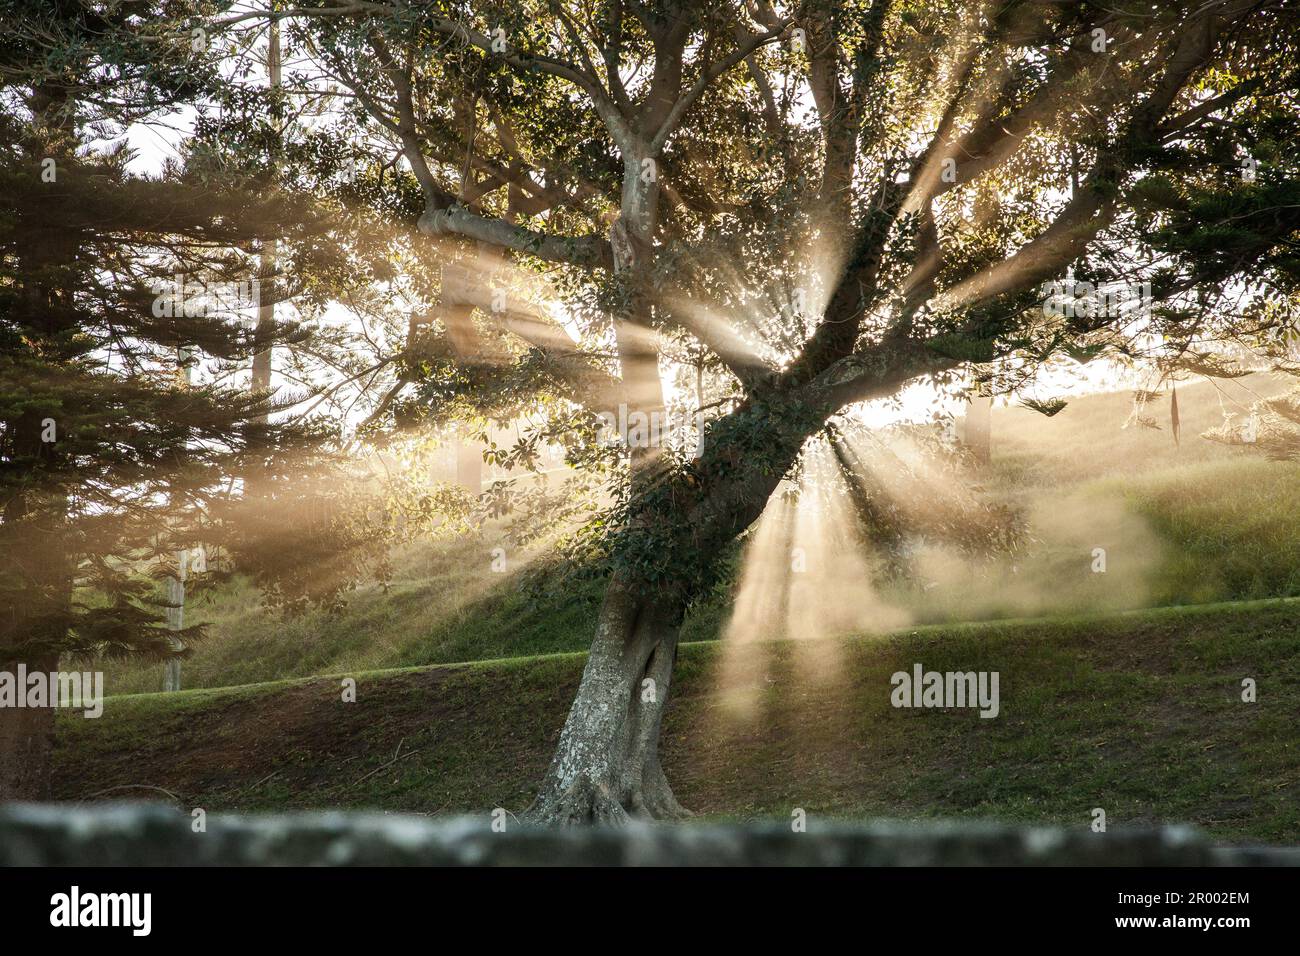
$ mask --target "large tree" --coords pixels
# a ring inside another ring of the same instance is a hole
[[[407,365],[381,411],[420,405],[451,412],[507,415],[541,405],[562,431],[624,407],[650,416],[665,410],[668,366],[695,366],[699,410],[711,406],[702,451],[635,441],[614,464],[615,502],[594,526],[610,573],[583,679],[532,812],[540,820],[581,821],[682,815],[659,763],[658,742],[684,612],[716,579],[720,554],[753,523],[810,440],[856,403],[892,397],[917,380],[978,382],[984,393],[1012,388],[1058,355],[1085,361],[1109,353],[1207,367],[1217,342],[1247,323],[1259,337],[1277,333],[1294,286],[1297,227],[1297,11],[1278,0],[1190,0],[1165,4],[868,0],[729,3],[533,0],[502,2],[315,0],[292,7],[232,11],[213,26],[239,34],[278,16],[317,73],[286,82],[286,95],[334,97],[342,106],[301,135],[296,147],[318,159],[344,141],[380,174],[353,198],[385,214],[423,263],[461,262],[443,273],[440,310],[411,341]],[[546,276],[543,291],[492,298],[503,277]],[[573,463],[610,465],[595,452],[574,450]]]

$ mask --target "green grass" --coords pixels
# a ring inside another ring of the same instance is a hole
[[[1193,603],[1226,599],[1245,600],[1300,594],[1300,476],[1300,467],[1291,462],[1271,462],[1251,458],[1207,463],[1133,480],[1121,488],[1136,514],[1143,516],[1157,536],[1167,545],[1165,558],[1153,574],[1151,604]]]
[[[1020,499],[1035,517],[1035,539],[1025,553],[977,569],[920,563],[923,576],[939,586],[886,595],[919,622],[941,623],[1300,595],[1300,466],[1236,456],[1134,476],[1097,479],[1062,489],[1030,488]],[[210,602],[188,608],[189,619],[209,622],[209,636],[184,664],[185,687],[216,687],[325,673],[585,650],[601,595],[599,582],[536,594],[522,590],[516,576],[485,573],[490,543],[457,541],[444,549],[412,549],[398,558],[398,575],[386,592],[372,586],[354,592],[342,613],[314,612],[288,619],[262,608],[257,590],[239,579]],[[106,665],[107,683],[111,693],[144,693],[161,687],[161,666],[129,662]],[[692,641],[716,639],[727,619],[728,601],[724,592],[691,611],[684,638]],[[1107,550],[1107,573],[1092,573],[1092,550],[1099,545]]]
[[[1011,505],[1028,517],[1029,540],[1017,554],[978,565],[942,552],[922,552],[917,567],[925,593],[888,595],[921,622],[950,622],[1295,596],[1300,592],[1300,465],[1266,460],[1252,449],[1210,442],[1199,436],[1222,423],[1225,408],[1239,415],[1256,396],[1275,394],[1292,386],[1293,380],[1256,375],[1222,385],[1223,395],[1207,382],[1179,386],[1182,443],[1176,443],[1170,429],[1168,392],[1147,408],[1160,428],[1122,427],[1132,408],[1131,392],[1100,393],[1073,399],[1064,411],[1050,419],[1018,406],[993,411],[992,468],[980,478],[987,496]],[[1106,573],[1094,573],[1094,550],[1105,550]]]
[[[1094,806],[1106,809],[1110,824],[1193,822],[1222,840],[1300,841],[1300,602],[1270,601],[1061,619],[914,628],[884,637],[758,644],[738,663],[719,642],[684,645],[663,738],[664,763],[683,803],[711,818],[787,817],[795,806],[819,815],[974,816],[1086,826]],[[362,807],[429,813],[484,812],[501,805],[517,813],[527,805],[546,765],[583,666],[582,654],[555,655],[357,674],[358,700],[342,703],[339,677],[285,681],[248,687],[110,698],[99,721],[61,715],[56,760],[56,795],[64,800],[158,796],[162,787],[183,806],[217,810]],[[889,706],[889,675],[917,662],[932,670],[997,670],[1001,676],[1001,716],[986,721],[972,711],[900,710]],[[1258,703],[1240,701],[1242,678],[1258,680]]]
[[[1095,479],[1064,487],[1030,486],[1012,494],[1031,517],[1031,540],[1019,553],[979,564],[923,552],[916,566],[926,589],[888,595],[921,622],[950,622],[1190,604],[1300,596],[1300,468],[1293,462],[1276,462],[1254,457],[1237,457],[1166,468],[1142,474]],[[1094,552],[1098,547],[1105,551],[1105,573],[1094,572]]]
[[[369,584],[351,593],[343,612],[312,611],[292,618],[262,606],[260,592],[242,577],[217,591],[212,599],[187,607],[187,623],[205,623],[209,632],[182,666],[186,687],[217,687],[348,670],[361,670],[584,649],[588,641],[587,623],[600,596],[598,584],[535,596],[523,588],[516,573],[494,574],[488,570],[493,539],[458,539],[404,551],[395,558],[396,575],[386,590]],[[133,662],[107,664],[106,679],[111,693],[141,693],[161,689],[162,665]]]

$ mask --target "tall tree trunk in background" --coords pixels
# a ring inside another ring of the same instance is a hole
[[[260,259],[259,302],[256,335],[258,341],[270,341],[274,333],[275,317],[275,298],[278,243],[275,239],[266,239],[264,243]],[[267,59],[268,81],[273,98],[277,96],[281,86],[281,58],[279,20],[270,20]],[[271,387],[272,369],[272,346],[268,344],[255,354],[252,361],[251,386],[255,392],[269,392]],[[257,419],[263,422],[267,421],[267,415],[262,415]]]
[[[976,395],[969,400],[965,418],[963,440],[979,463],[988,464],[991,459],[991,420],[992,398],[988,396]]]
[[[273,348],[271,342],[275,333],[275,306],[277,295],[276,275],[278,246],[277,239],[263,239],[259,260],[257,287],[257,316],[254,334],[255,342],[264,344],[255,351],[251,363],[250,388],[253,393],[265,395],[271,391],[273,363]],[[281,84],[280,28],[278,19],[270,19],[269,24],[267,59],[268,84],[273,96],[272,116],[278,116],[278,100],[276,96]],[[259,500],[258,508],[269,508],[270,483],[260,464],[255,464],[243,477],[243,491],[245,502]],[[169,602],[177,606],[168,610],[168,626],[177,631],[183,626],[183,607],[185,595],[184,573],[182,565],[181,578],[169,578]],[[164,691],[177,691],[181,689],[181,659],[172,657],[165,665]],[[264,412],[250,417],[249,421],[256,426],[268,424],[269,414]],[[184,645],[174,637],[173,646],[179,650]],[[177,554],[178,566],[185,559]],[[274,11],[276,4],[272,1],[269,8]]]
[[[179,632],[184,626],[186,555],[182,552],[177,554],[178,566],[178,576],[168,578],[168,595],[167,621],[170,631]],[[173,692],[182,690],[182,672],[180,657],[172,657],[165,662],[163,691]],[[185,644],[177,636],[170,637],[172,648],[177,651],[183,650]]]
[[[455,482],[463,487],[471,494],[476,497],[482,493],[483,475],[483,454],[480,444],[459,433],[455,439]]]
[[[167,597],[169,606],[166,615],[169,629],[173,632],[179,632],[184,626],[185,585],[189,555],[186,551],[178,551],[175,555],[177,566],[177,575],[168,578]],[[174,692],[182,690],[182,665],[180,656],[170,658],[164,663],[163,692]],[[181,347],[178,351],[179,376],[183,384],[191,383],[191,370],[187,350]],[[170,638],[171,647],[178,652],[184,649],[184,642],[174,633]],[[180,507],[181,502],[174,499],[173,504]]]
[[[12,494],[0,507],[0,577],[11,587],[18,584],[22,598],[0,612],[0,670],[16,676],[20,664],[30,673],[58,670],[60,645],[66,640],[75,565],[68,531],[68,496],[59,477],[59,408],[28,408],[2,429],[9,463],[30,473],[30,486]],[[31,277],[16,293],[17,313],[32,335],[55,345],[76,320],[76,307],[65,288],[59,285],[59,271],[76,262],[78,247],[76,235],[41,221],[20,224],[32,237],[21,249],[22,275]],[[54,707],[0,707],[0,801],[47,799],[55,725]],[[75,129],[66,90],[38,87],[29,103],[35,123],[23,147],[32,170],[40,170],[44,161],[53,160],[56,173],[48,188],[57,190],[60,176],[70,175],[75,159]],[[15,687],[17,693],[25,696],[26,687]]]
[[[266,344],[253,354],[251,368],[250,388],[255,393],[266,394],[271,391],[273,363],[273,348],[271,344],[275,333],[275,306],[278,295],[276,278],[278,245],[277,239],[264,239],[259,262],[257,291],[258,305],[255,332],[255,341]],[[281,57],[279,20],[271,19],[269,25],[267,60],[268,85],[272,96],[272,116],[278,118],[279,113],[278,93],[281,86]],[[270,492],[265,477],[257,467],[244,477],[244,493],[246,498],[262,498]],[[263,413],[249,419],[256,424],[267,424],[270,415]]]
[[[260,259],[259,271],[262,277],[259,281],[259,295],[261,299],[258,308],[258,316],[255,335],[259,341],[270,338],[274,333],[275,313],[273,294],[277,252],[277,240],[267,239],[264,244]],[[265,393],[271,390],[273,348],[269,344],[253,356],[251,372],[251,387],[254,392]],[[255,421],[265,423],[269,417],[266,413],[256,416]]]
[[[49,799],[52,756],[55,733],[55,707],[51,706],[37,707],[0,707],[0,803],[19,800],[32,801]],[[59,665],[59,654],[26,657],[20,660],[0,660],[0,671],[14,676],[16,681],[19,664],[25,665],[27,673],[56,671]],[[16,687],[18,694],[23,694],[26,688]],[[57,694],[57,684],[53,690]]]

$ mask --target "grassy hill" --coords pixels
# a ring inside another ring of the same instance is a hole
[[[1154,821],[1192,821],[1223,840],[1300,841],[1300,601],[1270,601],[1063,619],[913,628],[883,637],[749,645],[748,657],[723,642],[684,645],[663,740],[665,765],[683,803],[710,817],[787,817],[795,806],[815,814],[911,817],[969,815],[1086,825],[1094,807],[1105,808],[1111,826]],[[358,701],[342,703],[339,676],[222,689],[111,698],[99,720],[61,715],[56,760],[57,797],[67,800],[154,797],[208,810],[367,807],[428,813],[485,812],[500,805],[516,813],[527,805],[549,757],[584,663],[581,654],[555,654],[476,663],[357,673]],[[932,670],[993,670],[1000,672],[1001,716],[981,720],[974,711],[892,709],[889,676],[918,662]],[[1258,680],[1258,703],[1240,701],[1242,678]]]
[[[1222,420],[1219,393],[1203,382],[1179,389],[1184,442],[1177,447],[1167,429],[1121,428],[1132,405],[1129,391],[1079,397],[1051,419],[1020,407],[994,409],[992,470],[982,479],[987,493],[1023,509],[1033,517],[1035,538],[1030,551],[977,575],[951,561],[931,569],[916,590],[887,595],[915,623],[937,623],[1300,595],[1300,468],[1196,437]],[[411,548],[395,556],[396,575],[388,591],[363,585],[340,614],[314,612],[289,620],[263,610],[257,590],[238,580],[209,602],[187,607],[187,623],[208,622],[210,635],[183,666],[185,687],[215,687],[321,674],[585,650],[600,585],[525,593],[516,574],[487,572],[495,539],[485,536]],[[127,662],[106,665],[110,693],[140,693],[161,688],[162,666]],[[716,638],[728,612],[728,594],[721,593],[691,614],[686,640]],[[1254,375],[1240,383],[1223,384],[1226,405],[1282,390],[1287,382]],[[1092,549],[1107,548],[1108,574],[1090,574]]]
[[[1204,379],[1177,386],[1181,439],[1176,442],[1171,427],[1171,392],[1163,391],[1143,412],[1155,428],[1128,423],[1133,409],[1132,390],[1094,393],[1070,397],[1065,408],[1049,418],[1018,404],[996,407],[993,412],[992,448],[995,468],[1006,474],[1018,474],[1036,484],[1067,485],[1099,478],[1140,474],[1241,457],[1248,452],[1203,439],[1200,435],[1223,424],[1226,412],[1239,425],[1248,415],[1251,402],[1287,392],[1297,384],[1293,377],[1255,374],[1234,381],[1212,382]]]

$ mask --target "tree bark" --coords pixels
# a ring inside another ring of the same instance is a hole
[[[0,706],[0,802],[46,800],[50,796],[51,762],[55,729],[55,710],[53,706],[36,708]],[[58,669],[58,655],[51,655],[27,661],[0,661],[0,672],[11,673],[16,681],[19,663],[25,663],[28,673],[40,672],[49,673]],[[25,688],[17,687],[18,694],[24,694]]]
[[[677,603],[616,575],[608,587],[597,624],[597,630],[578,691],[560,737],[552,763],[528,816],[534,821],[559,824],[624,822],[632,817],[670,819],[690,815],[676,801],[659,762],[658,745],[663,716],[668,701],[681,623],[681,610]]]
[[[963,439],[979,464],[988,465],[991,459],[991,420],[992,398],[988,396],[975,395],[969,400],[965,418]]]

